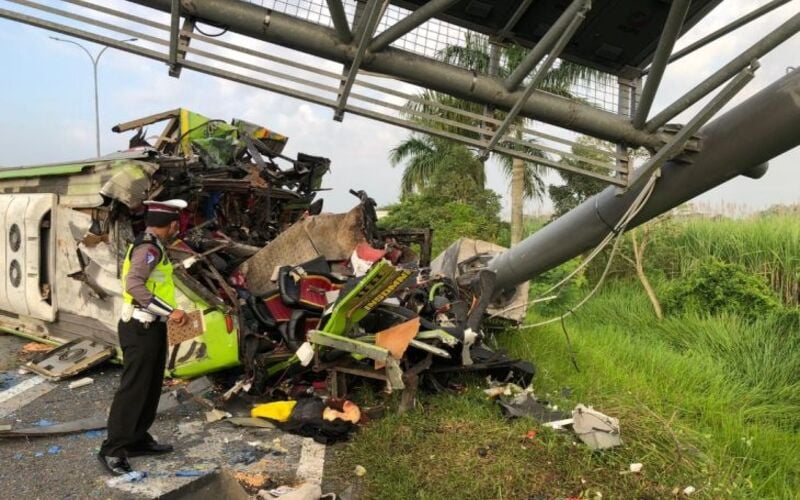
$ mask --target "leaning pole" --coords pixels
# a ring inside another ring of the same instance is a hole
[[[702,140],[702,150],[691,157],[691,164],[672,160],[662,167],[661,174],[647,203],[627,228],[631,229],[741,174],[756,179],[765,174],[768,161],[800,144],[800,70],[796,69],[786,75],[702,128],[698,134]],[[501,289],[511,288],[561,264],[597,245],[610,231],[609,225],[616,224],[642,188],[634,189],[620,196],[616,187],[609,187],[535,233],[489,263],[489,268],[497,274],[497,286]]]

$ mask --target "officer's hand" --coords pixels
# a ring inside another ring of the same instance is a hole
[[[175,322],[178,326],[182,326],[186,323],[187,317],[185,311],[179,309],[175,309],[170,313],[169,318],[170,320]]]

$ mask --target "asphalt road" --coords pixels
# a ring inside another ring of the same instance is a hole
[[[0,438],[0,497],[34,499],[137,498],[156,498],[169,492],[176,492],[209,473],[222,470],[247,474],[256,480],[265,479],[263,488],[297,484],[305,478],[320,481],[325,448],[309,440],[270,429],[237,427],[226,421],[206,422],[206,409],[190,401],[159,415],[151,431],[159,441],[174,444],[176,452],[159,457],[142,457],[130,459],[135,469],[148,473],[148,477],[137,483],[110,484],[95,457],[106,431],[83,432],[69,435],[31,438]],[[68,388],[69,381],[54,382],[42,381],[35,374],[17,375],[16,363],[16,352],[24,341],[0,333],[0,365],[7,369],[0,373],[0,422],[17,428],[62,423],[84,418],[106,415],[121,372],[120,367],[107,364],[80,375],[93,377],[94,384],[72,390]],[[245,415],[249,410],[243,404],[236,414]]]

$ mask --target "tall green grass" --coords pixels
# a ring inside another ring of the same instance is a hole
[[[697,218],[683,221],[670,220],[655,226],[652,231],[652,241],[645,257],[648,269],[663,272],[668,278],[681,275],[704,258],[716,257],[723,261],[741,264],[749,271],[763,278],[786,305],[797,306],[800,300],[800,217],[788,215],[766,215],[743,220]]]
[[[752,322],[732,316],[708,317],[690,315],[655,321],[649,304],[635,282],[611,284],[567,323],[581,373],[574,371],[560,326],[507,335],[503,341],[516,355],[535,360],[540,369],[536,386],[555,394],[566,384],[574,389],[574,397],[563,404],[592,403],[621,417],[623,433],[628,445],[648,452],[649,466],[666,472],[668,467],[677,467],[710,497],[793,498],[800,494],[800,319],[793,313],[774,314]],[[648,429],[641,426],[642,418],[657,416]]]

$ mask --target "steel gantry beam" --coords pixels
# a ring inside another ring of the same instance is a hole
[[[753,61],[758,59],[786,40],[800,31],[800,13],[797,13],[773,31],[736,57],[667,107],[646,123],[644,127],[645,131],[653,132],[661,127],[745,68]]]
[[[383,14],[385,8],[388,4],[388,0],[370,0],[365,13],[366,18],[363,22],[358,34],[360,38],[356,52],[342,87],[334,114],[335,121],[342,121],[345,107],[363,59],[368,47],[369,42],[375,31]]]
[[[587,13],[591,6],[591,1],[585,1],[582,7],[574,16],[566,27],[558,34],[558,38],[556,43],[543,63],[538,67],[528,86],[509,112],[493,136],[482,156],[484,160],[488,158],[488,154],[493,150],[517,117],[523,105],[530,97],[544,79],[552,66],[581,24],[585,19]],[[557,29],[555,25],[550,30]],[[550,34],[549,32],[544,36],[546,37]]]
[[[763,175],[765,162],[800,145],[800,107],[797,103],[797,97],[800,93],[800,70],[794,70],[720,116],[699,130],[704,142],[703,149],[693,157],[691,167],[680,161],[670,161],[662,168],[661,175],[644,207],[626,228],[631,229],[671,209],[740,175]],[[487,267],[497,273],[496,290],[510,289],[594,247],[610,233],[609,225],[617,223],[641,191],[642,187],[630,190],[621,196],[611,187],[599,193],[492,260]],[[736,140],[731,139],[732,131],[745,131],[736,135]]]
[[[529,52],[523,60],[507,78],[504,83],[505,87],[508,91],[512,91],[519,87],[525,78],[531,73],[547,54],[558,40],[560,35],[565,31],[579,11],[589,8],[591,4],[591,0],[573,0],[572,2],[547,32]]]
[[[198,20],[227,27],[230,31],[344,64],[352,63],[357,47],[341,43],[335,30],[250,3],[238,1],[193,0],[182,2],[184,15],[191,15]],[[508,110],[518,101],[521,92],[508,92],[501,80],[390,46],[377,53],[368,52],[361,64],[362,69],[389,76],[414,85],[449,94],[455,97]],[[536,90],[521,110],[519,115],[616,143],[620,141],[635,147],[642,146],[657,148],[664,142],[659,135],[635,129],[628,118],[596,108],[588,104]],[[170,12],[170,0],[127,0],[165,12]]]
[[[753,61],[748,67],[744,69],[736,76],[708,103],[641,167],[637,169],[629,184],[629,189],[634,189],[640,185],[664,164],[678,154],[682,150],[689,139],[748,83],[755,77],[754,73],[760,66],[757,61]]]
[[[510,33],[516,26],[521,18],[528,10],[533,0],[523,0],[517,8],[514,13],[503,28],[500,30],[494,38],[498,42],[508,38]]]
[[[181,11],[180,0],[172,0],[171,9],[170,37],[169,52],[169,61],[170,69],[173,70],[177,69],[178,51],[180,36],[180,29]]]
[[[326,0],[331,18],[338,37],[343,43],[350,43],[353,38],[345,11],[341,0]]]
[[[671,63],[715,41],[725,35],[757,19],[783,5],[791,0],[774,0],[756,9],[706,36],[671,55],[668,62]],[[646,75],[652,71],[652,67],[643,70],[641,75]]]
[[[406,17],[390,27],[377,36],[370,42],[369,49],[372,52],[378,52],[386,48],[392,43],[403,36],[445,10],[460,0],[431,0],[411,13]]]
[[[174,61],[170,58],[169,76],[179,78],[180,76],[182,67],[179,61],[185,59],[187,50],[191,42],[191,38],[190,34],[195,30],[195,20],[190,17],[185,18],[182,26],[180,30],[179,42],[176,54],[176,57]]]
[[[641,130],[645,123],[668,62],[669,57],[676,41],[680,34],[690,5],[690,0],[673,0],[672,4],[654,55],[650,73],[645,83],[638,106],[633,118],[633,126]]]
[[[337,100],[301,90],[301,86],[336,95],[341,87],[287,73],[270,65],[246,63],[243,56],[256,58],[328,78],[340,84],[342,79],[341,74],[262,51],[249,48],[212,37],[188,31],[180,35],[200,42],[235,52],[238,56],[230,56],[185,45],[185,53],[213,61],[213,65],[197,61],[190,61],[179,55],[179,63],[188,69],[336,109]],[[62,0],[67,3],[89,7],[110,17],[108,21],[26,0],[8,0],[58,16],[105,30],[136,37],[141,41],[167,47],[166,53],[126,44],[119,45],[113,39],[88,31],[0,8],[0,16],[16,21],[101,44],[112,46],[128,52],[165,62],[169,61],[168,49],[171,26],[125,12],[77,0]],[[358,87],[439,108],[472,121],[476,119],[485,122],[485,127],[475,127],[463,122],[433,115],[361,93],[353,92],[350,97],[365,103],[411,114],[435,123],[477,134],[480,139],[432,125],[424,125],[417,120],[392,116],[382,112],[347,103],[347,112],[416,131],[457,141],[480,150],[486,148],[492,130],[501,124],[501,120],[433,102],[414,95],[366,81],[357,81]],[[522,149],[513,149],[497,146],[496,151],[524,161],[533,161],[557,169],[591,177],[616,186],[625,187],[624,179],[618,175],[608,175],[545,158],[534,157]],[[608,164],[596,159],[577,155],[539,143],[537,149],[602,167]],[[524,133],[569,146],[574,143],[563,138],[522,127]],[[223,69],[219,63],[266,75],[269,79],[260,79]],[[166,39],[133,29],[137,25],[162,31],[168,35]],[[527,141],[509,136],[505,141],[526,147]],[[292,85],[279,85],[274,79],[288,80]],[[605,155],[609,153],[593,149],[596,154]]]

